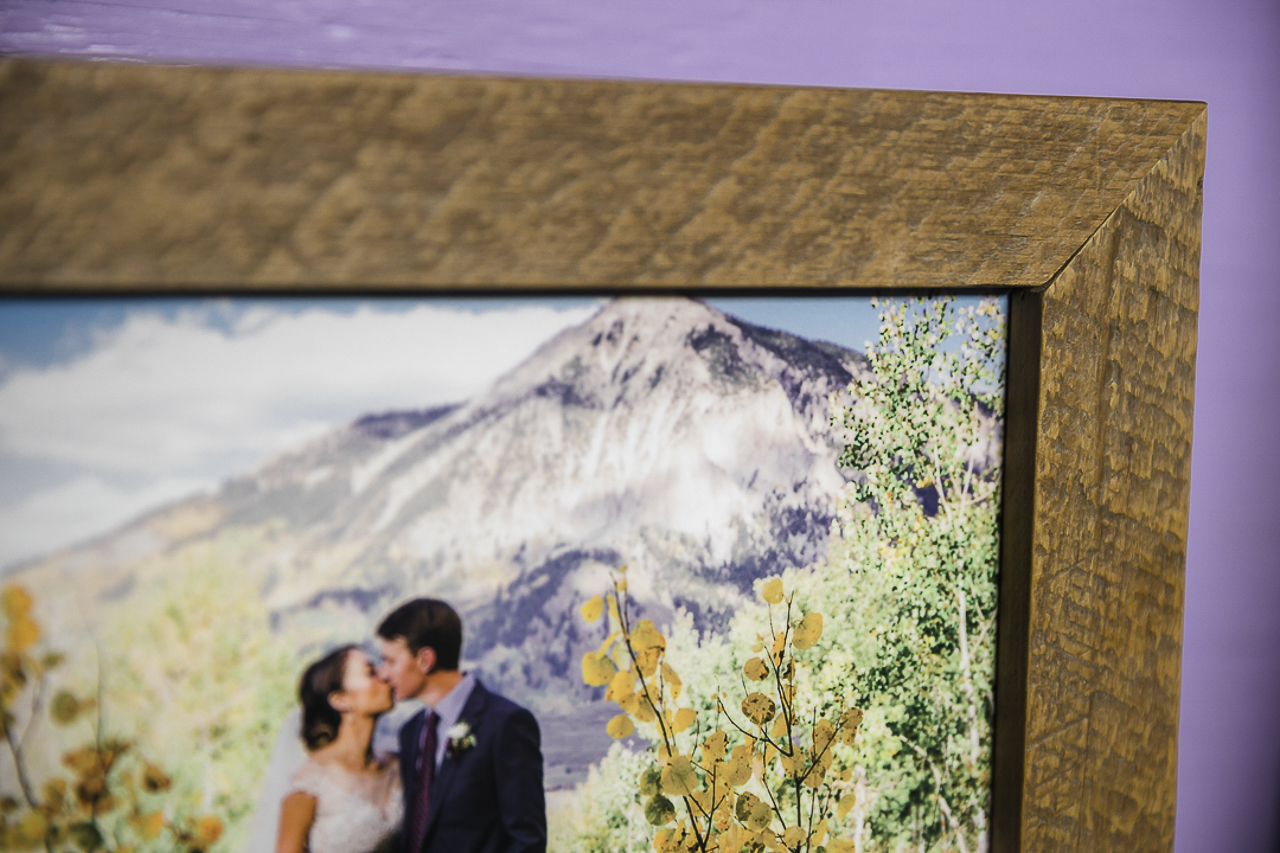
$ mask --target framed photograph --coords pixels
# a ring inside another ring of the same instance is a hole
[[[305,755],[294,734],[302,668],[335,647],[375,673],[358,703],[342,680],[321,705],[382,721],[370,734],[373,753],[405,756],[394,729],[417,705],[382,713],[378,690],[413,699],[392,673],[397,605],[419,596],[450,600],[464,626],[460,668],[538,721],[543,832],[554,850],[1014,850],[1171,849],[1205,107],[1196,103],[734,86],[8,62],[0,64],[0,247],[0,462],[5,468],[4,834],[14,848],[236,850],[274,843],[279,804]],[[442,797],[490,747],[491,727],[464,714],[440,732],[437,802],[416,839],[412,796],[399,834],[419,845],[465,826]],[[163,467],[198,446],[204,468]]]

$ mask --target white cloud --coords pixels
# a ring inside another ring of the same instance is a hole
[[[84,475],[70,481],[36,491],[15,504],[0,508],[0,568],[42,554],[61,546],[79,542],[111,530],[157,505],[197,493],[211,485],[197,479],[180,477],[157,479],[135,488],[115,486],[96,476]]]
[[[293,313],[265,306],[243,310],[227,323],[225,306],[189,311],[173,317],[141,310],[112,330],[100,333],[90,351],[67,362],[39,368],[15,365],[0,381],[0,459],[21,457],[69,466],[83,476],[66,485],[39,484],[0,513],[0,532],[6,540],[43,541],[42,549],[60,546],[73,537],[102,530],[158,502],[181,495],[174,488],[202,487],[254,467],[274,455],[366,413],[425,407],[472,397],[558,331],[587,319],[595,307],[561,309],[533,305],[478,313],[426,305],[391,311],[368,304],[346,314],[320,307]],[[137,487],[121,491],[122,474]]]
[[[585,319],[591,309],[556,311],[536,306],[475,314],[426,306],[396,313],[363,306],[351,315],[316,309],[295,314],[262,308],[245,311],[228,332],[212,326],[208,312],[190,312],[171,319],[152,312],[138,313],[103,338],[90,353],[60,366],[15,369],[0,386],[0,452],[74,463],[96,469],[157,475],[224,468],[229,457],[262,459],[363,413],[400,408],[417,408],[470,397],[560,329]]]

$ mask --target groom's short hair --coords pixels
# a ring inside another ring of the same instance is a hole
[[[431,648],[436,654],[436,668],[449,671],[458,669],[462,642],[462,622],[456,611],[444,601],[427,598],[417,598],[402,604],[383,619],[377,629],[377,635],[388,640],[403,638],[413,655],[423,648]]]

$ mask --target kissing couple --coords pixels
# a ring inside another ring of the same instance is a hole
[[[422,598],[405,603],[385,617],[376,629],[382,661],[376,666],[358,646],[341,647],[307,667],[299,684],[303,740],[309,753],[306,762],[293,776],[281,805],[276,849],[278,853],[518,853],[545,852],[547,838],[539,728],[531,712],[484,687],[472,674],[458,671],[463,629],[458,614],[444,601]],[[397,755],[375,757],[372,746],[376,720],[397,700],[416,700],[426,706],[400,728]]]

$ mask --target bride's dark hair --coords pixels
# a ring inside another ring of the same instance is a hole
[[[321,659],[313,663],[305,670],[299,685],[299,697],[302,707],[301,735],[308,749],[314,751],[333,741],[337,736],[341,721],[341,714],[328,702],[331,694],[342,690],[347,656],[356,646],[348,645],[334,650]]]

